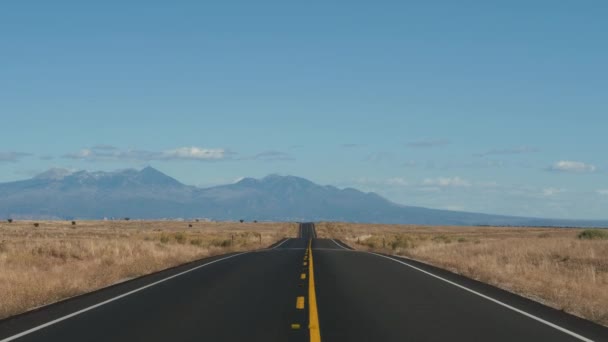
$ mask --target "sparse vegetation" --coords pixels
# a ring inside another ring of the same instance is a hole
[[[203,222],[184,232],[183,222],[157,221],[83,221],[73,227],[70,221],[45,221],[35,230],[32,221],[21,221],[10,224],[6,223],[0,225],[0,319],[36,307],[87,292],[121,281],[208,256],[258,248],[261,234],[262,247],[271,244],[284,237],[296,237],[297,225],[288,223],[243,224]]]
[[[579,229],[481,227],[431,227],[400,225],[375,225],[332,223],[321,223],[316,225],[319,237],[338,238],[355,248],[405,256],[435,265],[502,288],[536,300],[548,305],[608,326],[608,230],[594,229],[585,230]]]
[[[586,229],[588,230],[584,230],[578,234],[578,238],[580,239],[593,240],[604,240],[608,239],[608,231],[597,229]]]

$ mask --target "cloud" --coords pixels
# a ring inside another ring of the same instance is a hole
[[[33,155],[29,153],[17,152],[0,152],[0,162],[17,162],[24,157],[32,156]]]
[[[597,194],[605,196],[608,196],[608,189],[601,189],[596,191],[597,193]]]
[[[407,143],[406,146],[410,147],[411,148],[429,148],[445,146],[450,144],[450,141],[449,141],[445,139],[436,139],[434,140],[427,140],[415,141]]]
[[[546,169],[549,171],[559,172],[580,173],[589,173],[593,172],[597,169],[594,165],[588,164],[582,162],[574,161],[558,161],[548,168]]]
[[[470,187],[472,183],[459,177],[440,177],[435,179],[427,178],[421,184],[427,187],[431,186],[432,187],[440,187],[444,188],[449,187]]]
[[[128,160],[132,161],[175,160],[186,160],[213,161],[227,159],[232,152],[225,149],[213,149],[197,147],[183,147],[162,151],[152,151],[131,149],[122,151],[117,148],[106,146],[100,148],[98,146],[88,149],[83,149],[74,153],[65,154],[63,157],[69,159],[92,161],[107,161]]]
[[[361,186],[378,188],[395,187],[399,186],[400,187],[405,187],[410,185],[408,181],[401,177],[395,177],[384,179],[361,177],[363,178],[358,178],[351,181],[345,184],[349,186],[353,184],[356,186]]]
[[[161,159],[182,160],[220,160],[226,158],[226,150],[222,149],[211,149],[195,147],[182,147],[176,149],[165,151],[161,153]]]
[[[521,146],[519,147],[503,149],[492,149],[483,153],[477,154],[475,155],[481,157],[491,155],[514,155],[519,154],[534,153],[539,152],[539,149],[534,147],[526,146]]]
[[[565,190],[563,189],[551,187],[547,188],[542,189],[542,196],[547,197],[552,197],[561,193],[565,192]]]
[[[251,158],[249,158],[255,160],[268,161],[291,161],[295,160],[292,156],[287,153],[279,151],[271,150],[270,151],[266,151],[259,153],[255,155]]]

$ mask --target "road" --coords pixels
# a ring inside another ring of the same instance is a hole
[[[340,241],[316,238],[314,224],[301,224],[297,238],[285,239],[266,249],[209,258],[118,285],[56,304],[0,322],[0,342],[16,341],[322,341],[608,341],[608,329],[495,288],[415,261],[352,250]]]

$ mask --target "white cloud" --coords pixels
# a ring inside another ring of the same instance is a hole
[[[133,149],[123,150],[116,148],[105,146],[101,147],[97,146],[89,149],[83,149],[77,152],[64,155],[64,158],[89,161],[111,161],[122,160],[141,161],[164,160],[194,160],[207,161],[227,159],[230,152],[224,149],[213,149],[197,147],[181,147],[159,152],[155,151],[137,150]]]
[[[584,162],[562,160],[555,163],[550,167],[549,166],[548,170],[558,172],[584,173],[594,172],[597,168],[593,165],[584,163]]]
[[[401,177],[395,177],[386,179],[382,179],[370,178],[363,177],[355,179],[345,185],[355,184],[353,185],[357,186],[374,187],[380,188],[400,186],[409,186],[409,182],[405,179]]]
[[[597,193],[600,195],[608,196],[608,189],[599,189],[601,190],[597,190]]]
[[[472,184],[468,181],[459,177],[440,177],[434,179],[428,178],[423,181],[422,185],[426,186],[449,187],[468,187]]]
[[[197,147],[191,146],[193,147],[183,147],[171,150],[164,151],[161,155],[159,159],[171,159],[194,160],[219,160],[225,158],[226,152],[224,149],[210,149]]]
[[[561,193],[565,192],[565,190],[563,189],[551,187],[547,188],[542,189],[542,195],[546,197],[552,197]]]

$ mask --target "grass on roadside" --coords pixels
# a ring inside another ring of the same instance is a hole
[[[0,222],[0,319],[40,306],[107,286],[122,281],[208,256],[265,247],[284,237],[296,237],[298,225],[290,223],[226,223],[157,221],[78,221],[76,225],[69,221],[40,221],[36,227],[29,221]]]
[[[338,238],[355,248],[405,256],[428,263],[513,292],[576,315],[608,326],[608,230],[483,227],[448,227],[397,225],[372,225],[326,222],[315,225],[319,237]]]

